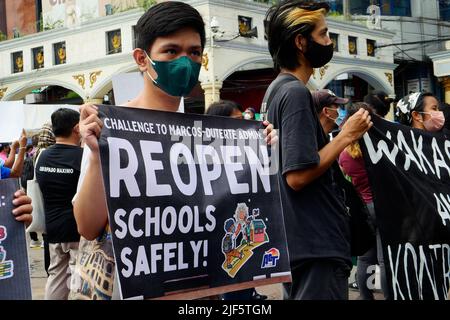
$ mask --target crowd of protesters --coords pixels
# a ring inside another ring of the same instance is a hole
[[[349,228],[342,193],[335,183],[337,161],[342,172],[350,178],[369,209],[372,225],[377,241],[365,254],[358,257],[357,270],[357,283],[362,299],[373,299],[373,288],[368,287],[368,268],[376,264],[381,267],[381,284],[385,298],[390,299],[372,194],[358,141],[372,126],[371,116],[385,117],[392,110],[393,100],[381,91],[370,92],[360,103],[336,96],[329,90],[310,91],[306,86],[315,68],[319,68],[330,62],[333,55],[333,45],[328,33],[326,17],[330,7],[325,3],[307,3],[300,1],[284,1],[269,10],[266,16],[266,31],[270,52],[279,75],[268,88],[263,101],[267,141],[278,146],[280,165],[278,176],[293,282],[285,285],[285,298],[302,300],[317,299],[348,299],[348,281],[352,265]],[[25,195],[27,181],[36,178],[41,189],[45,209],[46,233],[42,235],[31,234],[30,247],[46,246],[45,262],[48,278],[45,293],[46,299],[91,299],[92,283],[77,265],[89,254],[86,249],[94,246],[113,262],[104,183],[102,179],[98,139],[103,125],[98,114],[98,107],[92,104],[84,104],[78,112],[62,108],[52,114],[51,123],[44,124],[28,146],[25,131],[18,140],[11,143],[2,143],[0,151],[1,179],[22,177],[22,189],[15,194],[16,219],[28,225],[31,221],[31,198]],[[195,8],[182,2],[168,1],[153,6],[141,17],[136,26],[137,47],[133,52],[133,58],[143,77],[144,88],[135,99],[122,106],[172,112],[177,112],[182,97],[190,93],[198,79],[206,39],[203,19]],[[449,108],[430,93],[413,93],[399,101],[395,110],[396,119],[401,123],[421,130],[444,131]],[[257,112],[252,106],[244,110],[233,101],[220,101],[210,106],[207,115],[255,120]],[[224,299],[266,299],[252,288],[225,295]],[[103,299],[118,298],[116,276],[112,284]],[[52,168],[62,169],[56,173]]]

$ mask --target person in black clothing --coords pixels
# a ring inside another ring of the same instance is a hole
[[[45,300],[64,300],[68,298],[71,273],[75,265],[80,236],[77,230],[77,226],[73,212],[72,199],[76,191],[80,171],[82,152],[80,145],[79,120],[79,113],[70,109],[60,108],[51,115],[53,131],[56,139],[56,144],[43,151],[36,164],[36,177],[42,192],[46,218],[47,239],[49,244],[50,254],[49,278],[46,285]]]
[[[362,109],[346,121],[338,135],[330,142],[323,130],[316,112],[310,91],[305,87],[315,68],[319,68],[327,64],[333,56],[333,44],[329,37],[325,16],[329,10],[329,5],[325,3],[298,1],[283,1],[269,9],[265,19],[266,33],[275,67],[280,73],[268,88],[262,105],[267,107],[267,118],[278,131],[280,141],[279,146],[279,181],[292,275],[292,284],[286,287],[290,299],[303,300],[348,300],[348,278],[351,268],[350,227],[342,189],[337,183],[336,160],[345,147],[362,136],[372,125],[368,112]]]

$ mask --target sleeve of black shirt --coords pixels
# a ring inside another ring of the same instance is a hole
[[[281,122],[282,128],[281,144],[282,150],[282,171],[283,175],[291,171],[306,169],[317,165],[321,162],[318,152],[317,135],[317,126],[318,120],[312,112],[311,104],[312,102],[311,95],[307,88],[299,85],[295,82],[284,87],[285,91],[283,95],[282,104]]]

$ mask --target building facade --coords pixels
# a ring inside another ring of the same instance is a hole
[[[429,91],[444,99],[444,89],[440,79],[433,75],[433,65],[430,58],[433,54],[446,50],[445,42],[450,39],[450,0],[330,0],[334,14],[337,18],[358,23],[367,23],[369,17],[374,28],[390,31],[395,34],[391,46],[393,50],[395,63],[399,65],[395,71],[396,86],[395,91],[398,99],[414,91]],[[384,48],[384,44],[376,48]]]
[[[44,27],[45,31],[0,42],[0,79],[0,99],[4,101],[21,100],[30,95],[38,95],[52,87],[64,88],[68,92],[79,97],[79,101],[104,102],[104,96],[112,92],[112,80],[115,75],[138,71],[130,52],[134,49],[134,27],[145,9],[132,1],[89,1],[90,5],[82,0],[46,0],[50,3],[42,3]],[[264,35],[263,21],[269,5],[261,2],[241,0],[185,0],[197,8],[204,18],[207,35],[207,42],[198,86],[186,100],[197,107],[207,107],[211,102],[226,98],[239,102],[245,107],[253,106],[258,109],[266,88],[276,75]],[[331,16],[328,20],[330,34],[335,44],[335,54],[333,60],[322,68],[316,70],[308,86],[313,90],[332,86],[338,92],[359,100],[370,88],[385,90],[391,96],[395,95],[395,71],[393,39],[396,33],[380,29],[369,28],[366,23],[353,23]],[[75,12],[73,20],[57,19],[59,12],[48,4],[65,6],[64,12]],[[49,21],[63,20],[59,26],[49,27]],[[75,7],[67,11],[67,5],[74,3]],[[385,46],[375,50],[377,45]],[[358,83],[365,83],[365,87]]]

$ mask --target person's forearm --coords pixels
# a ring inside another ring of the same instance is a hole
[[[89,161],[89,166],[82,184],[74,203],[74,213],[77,224],[79,234],[88,240],[92,240],[100,236],[107,224],[107,209],[104,185],[102,180],[100,159],[99,154],[93,152]]]
[[[25,155],[26,151],[25,147],[21,148],[19,148],[19,152],[17,156],[17,158],[14,162],[11,172],[10,176],[13,177],[21,177],[23,169]]]
[[[7,159],[5,161],[4,166],[10,168],[12,168],[15,161],[16,149],[12,147],[11,148],[11,149]]]
[[[310,168],[302,170],[293,171],[286,174],[286,180],[289,186],[296,191],[299,191],[312,182],[325,173],[326,170],[330,168],[330,167],[340,154],[351,141],[345,137],[340,136],[338,135],[329,143],[319,151],[320,162],[317,166]]]

